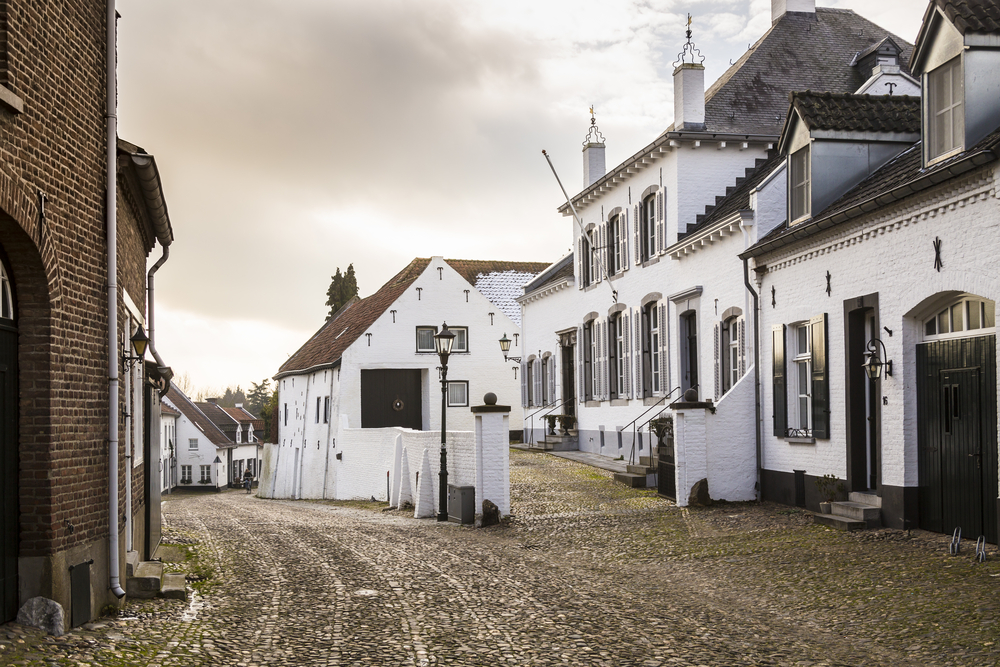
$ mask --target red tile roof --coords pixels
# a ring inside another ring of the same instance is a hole
[[[206,436],[210,442],[220,448],[226,448],[236,446],[194,403],[172,383],[165,397]]]

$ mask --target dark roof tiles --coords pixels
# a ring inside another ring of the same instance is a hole
[[[847,93],[813,92],[808,90],[804,92],[793,92],[790,96],[791,105],[810,130],[919,134],[921,129],[920,98],[911,96],[857,95]]]
[[[235,445],[213,422],[202,410],[172,383],[165,397],[190,421],[207,437],[212,444],[223,448]]]
[[[933,2],[962,34],[975,33],[995,34],[1000,33],[1000,5],[994,0],[933,0]]]

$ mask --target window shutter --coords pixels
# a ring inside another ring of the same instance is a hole
[[[720,352],[720,323],[714,324],[714,343],[713,347],[714,355],[714,373],[715,395],[717,401],[721,395],[721,375]]]
[[[811,384],[813,437],[825,439],[830,438],[830,417],[829,384],[827,338],[827,318],[825,314],[810,319],[812,373]]]
[[[550,402],[556,402],[556,358],[554,355],[549,358],[549,390]]]
[[[774,435],[784,438],[787,432],[787,401],[785,355],[785,324],[773,326],[772,333],[772,347],[773,373],[772,378]]]
[[[619,228],[619,239],[621,254],[621,267],[615,267],[622,271],[627,271],[630,265],[629,256],[629,247],[630,249],[628,230],[629,230],[628,211],[627,208],[625,214],[621,216]],[[634,219],[632,225],[634,228]]]
[[[527,363],[523,361],[520,365],[521,383],[521,402],[522,408],[528,408],[528,396],[527,373],[526,374],[527,367]]]
[[[584,403],[586,399],[586,388],[585,383],[586,379],[585,358],[586,353],[584,348],[585,344],[584,327],[578,327],[577,343],[578,373],[579,380],[576,391],[577,395],[577,399],[579,403]]]
[[[634,318],[635,326],[635,335],[633,348],[635,364],[635,398],[643,398],[643,384],[642,369],[643,357],[642,334],[642,311],[637,311]]]
[[[610,396],[610,384],[611,380],[610,376],[609,351],[611,343],[609,334],[610,330],[610,322],[606,320],[601,324],[602,332],[602,349],[601,353],[602,363],[602,382],[601,391],[603,400],[609,400]]]
[[[597,282],[602,282],[604,275],[604,269],[607,265],[607,245],[606,238],[607,224],[601,224],[596,229],[597,246],[595,253],[598,260],[596,270]]]
[[[544,386],[543,369],[543,361],[540,359],[536,359],[534,363],[535,369],[533,374],[534,388],[533,396],[535,406],[545,406],[545,398],[543,390]]]
[[[603,327],[602,323],[595,321],[592,326],[596,342],[596,352],[595,357],[592,361],[594,372],[595,383],[593,393],[593,398],[598,401],[603,399],[603,351],[602,343]]]
[[[657,225],[656,229],[657,243],[657,249],[659,253],[663,252],[665,248],[665,192],[661,191],[657,196]]]
[[[632,378],[631,369],[631,321],[627,310],[620,315],[622,319],[621,323],[622,327],[623,351],[621,362],[623,366],[624,394],[624,398],[631,398],[632,392],[632,387],[631,382]]]
[[[585,273],[584,268],[584,251],[585,241],[584,243],[585,236],[581,236],[578,240],[577,247],[577,283],[578,289],[582,289],[585,287],[584,280]]]
[[[668,395],[671,390],[670,385],[671,381],[667,373],[668,364],[667,359],[668,354],[667,337],[666,305],[664,304],[659,306],[660,310],[659,322],[660,358],[660,384],[661,392],[664,396]]]
[[[739,348],[739,377],[742,378],[746,372],[746,348],[745,325],[745,318],[741,318],[738,323],[739,325],[739,336],[738,340]]]
[[[633,206],[633,223],[634,253],[633,260],[636,265],[641,264],[642,260],[640,226],[640,205]]]

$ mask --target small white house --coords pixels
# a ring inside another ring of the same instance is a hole
[[[511,423],[520,423],[518,367],[506,362],[498,344],[501,337],[520,338],[520,309],[514,300],[524,285],[548,265],[522,262],[457,260],[417,258],[370,297],[350,301],[322,325],[319,331],[282,365],[275,377],[279,389],[278,444],[284,460],[293,460],[296,478],[292,483],[292,497],[322,497],[324,471],[339,460],[336,439],[338,425],[352,429],[399,427],[427,431],[441,430],[442,400],[446,400],[448,431],[473,431],[476,421],[469,408],[480,403],[487,392],[495,393],[499,404],[512,406]],[[447,370],[447,390],[443,398],[434,338],[445,322],[456,335]],[[516,344],[509,354],[518,355]]]
[[[176,475],[176,422],[181,413],[173,408],[164,401],[160,405],[160,422],[162,447],[161,448],[161,464],[160,469],[162,473],[162,491],[167,493],[176,486],[179,480]]]
[[[256,480],[260,470],[263,420],[258,419],[240,404],[233,407],[218,406],[218,398],[209,398],[205,401],[196,403],[199,409],[226,435],[232,446],[226,453],[225,465],[226,477],[231,486],[241,486],[244,472],[248,469]]]
[[[218,489],[227,485],[226,462],[229,450],[236,445],[172,382],[163,402],[181,414],[175,418],[175,460],[172,474],[176,486],[191,488]]]

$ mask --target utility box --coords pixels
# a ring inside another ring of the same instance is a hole
[[[448,517],[449,521],[464,524],[473,524],[475,520],[475,486],[463,486],[449,485],[448,490]]]

